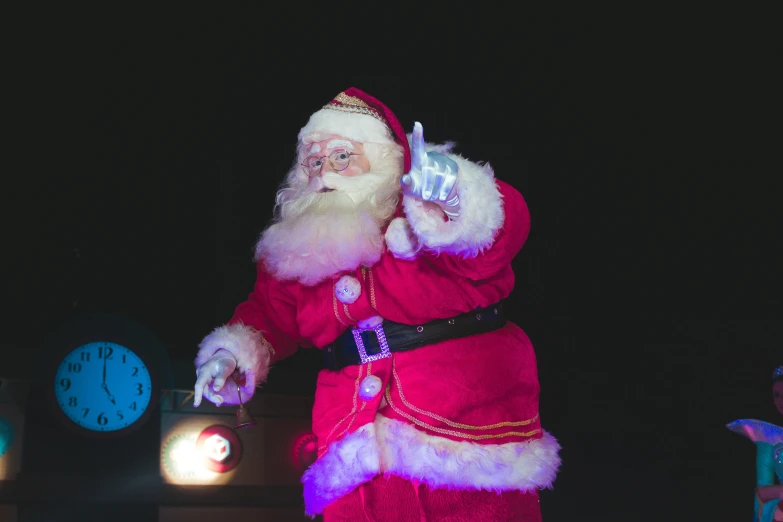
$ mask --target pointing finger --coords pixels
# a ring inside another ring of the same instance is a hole
[[[210,379],[209,372],[204,371],[200,373],[195,384],[194,391],[194,407],[198,407],[201,403],[202,397]]]
[[[412,168],[420,170],[427,165],[427,158],[426,147],[423,136],[423,127],[419,122],[415,122],[412,134],[411,146]]]

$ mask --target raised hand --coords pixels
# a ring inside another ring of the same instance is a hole
[[[454,161],[442,154],[435,152],[427,152],[423,134],[423,127],[419,122],[415,122],[412,134],[411,153],[412,164],[410,172],[401,177],[402,190],[404,194],[421,200],[431,202],[440,206],[450,219],[456,219],[459,215],[460,199],[457,191],[458,165]]]
[[[197,369],[197,379],[194,390],[194,407],[199,407],[203,396],[215,404],[219,406],[224,402],[224,398],[217,394],[236,369],[237,363],[235,358],[227,351],[222,349],[217,351],[215,355]]]

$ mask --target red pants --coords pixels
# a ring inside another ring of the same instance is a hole
[[[498,493],[487,491],[431,489],[425,485],[416,485],[408,480],[393,476],[387,478],[379,476],[361,486],[349,494],[328,506],[324,514],[324,522],[503,522],[507,521],[524,522],[541,522],[540,506],[537,492],[524,493],[517,491]]]

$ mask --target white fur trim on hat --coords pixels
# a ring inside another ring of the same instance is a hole
[[[408,222],[405,218],[399,217],[391,221],[385,233],[385,239],[387,247],[395,257],[408,260],[414,259],[419,251],[420,247],[417,237],[413,232]]]
[[[322,140],[332,135],[338,135],[353,141],[362,143],[367,142],[386,144],[395,143],[391,133],[387,126],[379,120],[369,115],[332,109],[323,108],[312,115],[307,124],[299,131],[298,140],[303,143],[310,143]]]

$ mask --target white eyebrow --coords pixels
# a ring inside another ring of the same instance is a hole
[[[332,149],[339,146],[344,147],[351,150],[354,150],[354,147],[352,143],[348,141],[344,140],[331,140],[327,145],[327,149]]]
[[[320,146],[316,143],[315,145],[314,143],[308,154],[309,155],[311,155],[315,153],[320,152]]]

